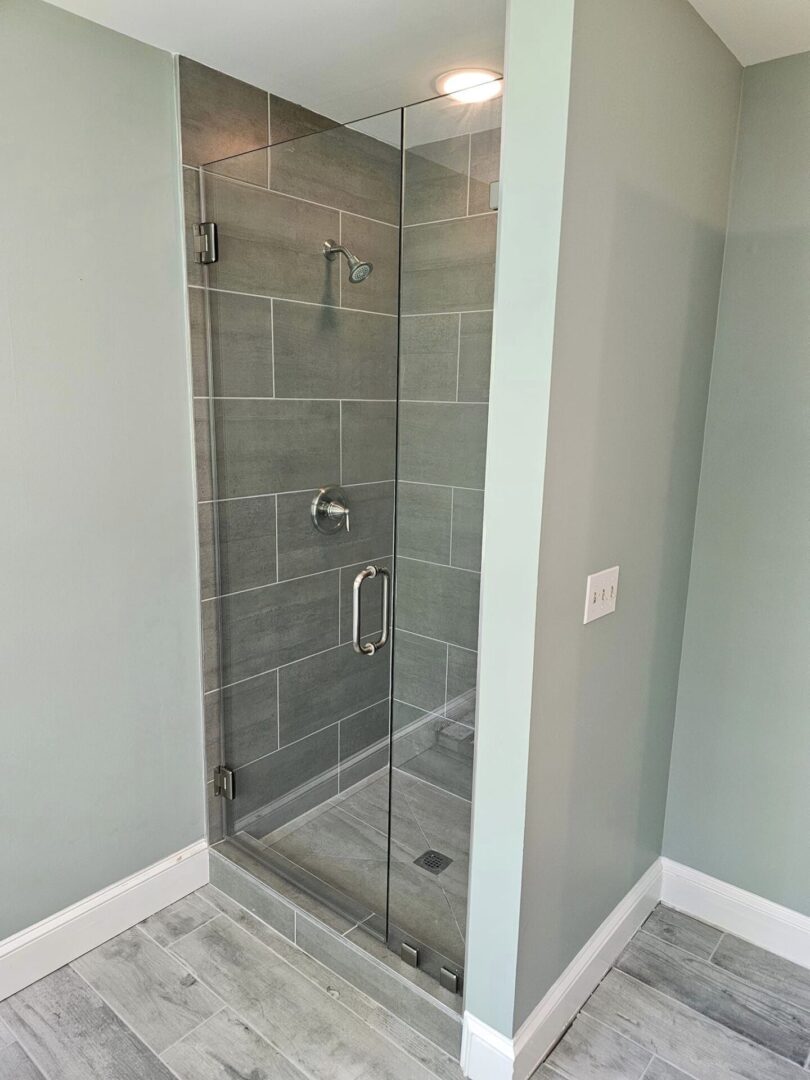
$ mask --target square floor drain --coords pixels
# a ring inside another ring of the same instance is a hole
[[[437,875],[441,873],[454,861],[440,852],[431,849],[427,851],[421,856],[414,860],[415,865],[422,867],[432,874]]]

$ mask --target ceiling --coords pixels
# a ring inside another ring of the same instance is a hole
[[[691,0],[692,4],[744,66],[810,50],[810,0]]]
[[[168,51],[177,52],[344,121],[391,109],[435,95],[434,79],[442,72],[460,66],[477,66],[502,70],[506,0],[281,0],[53,0],[61,7]],[[745,66],[810,49],[810,0],[690,0],[695,8]]]
[[[168,51],[177,52],[345,122],[436,95],[434,80],[442,72],[465,65],[502,71],[506,0],[53,0],[58,6]]]

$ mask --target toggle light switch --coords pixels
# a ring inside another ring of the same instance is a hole
[[[615,567],[590,575],[587,580],[584,620],[586,624],[615,611],[618,590],[619,566]]]

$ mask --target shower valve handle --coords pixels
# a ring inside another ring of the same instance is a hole
[[[345,527],[346,532],[350,532],[350,509],[347,496],[343,489],[337,486],[321,487],[311,502],[311,518],[314,526],[321,532],[327,534],[333,534]]]
[[[326,514],[328,518],[336,523],[345,522],[346,533],[350,532],[350,508],[336,501],[331,501],[326,508]]]

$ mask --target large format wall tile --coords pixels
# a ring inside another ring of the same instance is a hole
[[[400,187],[399,183],[400,155],[398,148],[346,127],[335,127],[279,146],[271,151],[270,185],[272,189],[303,199],[394,224],[399,224]]]
[[[487,420],[487,406],[471,404],[403,402],[400,407],[399,441],[400,445],[400,476],[401,480],[480,489],[484,488]]]
[[[379,702],[388,696],[390,654],[386,651],[370,656],[360,656],[347,644],[281,668],[279,672],[279,720],[280,742],[283,746]]]
[[[213,738],[221,721],[224,762],[234,769],[278,749],[277,672],[272,671],[206,695],[206,746],[213,745]]]
[[[278,397],[392,399],[396,397],[397,320],[384,315],[275,300],[273,307],[276,393]]]
[[[338,725],[334,724],[237,770],[236,779],[236,814],[242,816],[253,813],[314,780],[325,778],[319,801],[337,793],[338,737]]]
[[[459,317],[454,314],[432,315],[403,317],[401,321],[400,342],[400,397],[405,400],[456,401],[459,360]]]
[[[298,139],[316,132],[339,126],[336,121],[283,98],[270,93],[269,98],[270,122],[270,143],[274,145],[292,139]]]
[[[215,407],[215,420],[219,498],[230,498],[315,488],[333,479],[339,458],[339,403],[334,401],[262,400],[231,400],[217,400]]]
[[[396,446],[397,412],[395,402],[343,401],[341,406],[342,480],[343,484],[358,484],[394,480],[396,465]]]
[[[467,209],[469,149],[469,135],[460,135],[407,149],[405,157],[405,178],[404,221],[406,225],[465,216]]]
[[[273,397],[274,391],[272,349],[272,309],[270,299],[210,291],[209,295],[212,382],[214,396]]]
[[[343,528],[335,534],[323,534],[314,527],[311,517],[311,506],[315,491],[278,496],[278,533],[279,555],[279,574],[282,579],[300,576],[390,555],[393,546],[394,486],[393,482],[349,487],[346,491],[350,513],[350,531]]]
[[[398,578],[397,591],[397,624],[399,628],[471,649],[477,649],[479,586],[479,575],[468,571],[400,558],[397,565]]]
[[[501,131],[500,126],[472,134],[470,154],[470,188],[468,213],[473,214],[490,212],[490,184],[498,180],[500,173],[500,141]]]
[[[340,761],[339,782],[340,790],[343,791],[380,769],[388,766],[389,753],[390,699],[387,695],[385,699],[340,722]]]
[[[401,630],[396,633],[395,654],[394,694],[398,700],[426,710],[443,712],[444,708],[447,679],[447,645],[443,642],[405,632]]]
[[[238,681],[334,646],[338,640],[338,572],[330,572],[233,595],[220,601],[222,612],[223,685]]]
[[[432,562],[449,564],[451,543],[451,513],[452,491],[450,487],[401,481],[398,485],[397,528],[398,551],[400,555]]]
[[[434,224],[406,227],[403,231],[402,305],[403,314],[481,310],[491,309],[493,304],[496,221],[498,215],[493,214]]]
[[[447,698],[446,715],[450,718],[469,725],[475,725],[475,715],[477,678],[477,652],[451,645],[448,648]]]
[[[469,570],[481,571],[481,562],[484,492],[456,489],[453,494],[452,539],[451,564]]]
[[[492,312],[468,312],[461,315],[460,326],[461,334],[459,354],[458,401],[489,401],[489,391],[493,321]]]
[[[207,358],[207,331],[205,306],[206,294],[203,289],[190,287],[188,291],[190,346],[192,369],[192,379],[193,397],[207,396],[209,392]]]
[[[201,535],[200,545],[201,573],[204,597],[235,592],[273,583],[276,579],[276,525],[275,496],[265,496],[251,499],[235,499],[200,505],[199,512]],[[219,538],[219,580],[217,581],[214,554],[214,532]],[[213,523],[216,511],[216,529]]]
[[[341,242],[362,260],[372,262],[374,268],[372,274],[361,283],[351,284],[346,273],[346,265],[344,259],[329,265],[337,266],[341,277],[341,302],[344,307],[391,314],[397,314],[399,283],[399,229],[389,225],[344,213],[341,216]],[[332,238],[339,239],[332,233]]]
[[[338,304],[338,276],[343,269],[337,262],[331,263],[323,256],[323,242],[336,234],[339,227],[339,213],[306,202],[232,181],[204,172],[206,215],[218,224],[220,260],[209,267],[209,282],[212,288],[318,303]]]
[[[268,143],[268,108],[266,92],[181,56],[179,60],[182,154],[184,164],[196,166],[252,151]],[[266,159],[263,172],[257,155],[249,155],[253,160],[234,164],[241,179],[254,183],[266,184]]]

